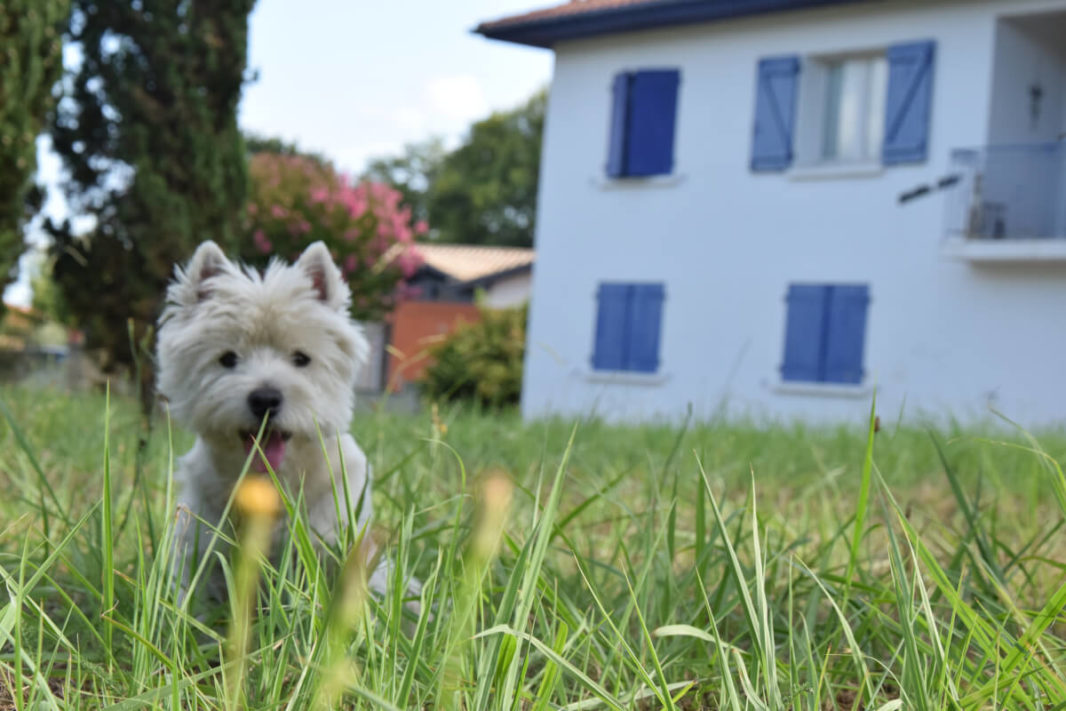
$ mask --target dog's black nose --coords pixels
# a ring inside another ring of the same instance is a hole
[[[274,417],[278,415],[282,404],[283,398],[281,393],[278,389],[271,387],[261,387],[252,391],[248,397],[248,404],[251,411],[254,416],[261,421],[267,415]]]

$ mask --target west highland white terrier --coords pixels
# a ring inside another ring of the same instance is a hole
[[[274,260],[263,273],[231,263],[213,241],[201,244],[184,269],[176,269],[158,329],[158,390],[167,400],[172,418],[198,435],[193,448],[179,460],[176,479],[180,487],[175,552],[185,569],[184,589],[191,568],[215,538],[215,551],[225,549],[211,527],[221,526],[234,486],[250,455],[252,471],[265,472],[268,465],[294,502],[303,500],[308,522],[322,543],[335,543],[348,520],[346,501],[361,503],[357,525],[364,528],[371,514],[368,460],[348,431],[353,411],[356,375],[367,361],[369,346],[360,329],[349,317],[350,291],[323,243],[310,244],[293,265]],[[224,595],[224,580],[216,573],[208,579],[208,592],[216,598]],[[380,565],[370,580],[371,589],[383,590],[387,574]],[[265,421],[265,430],[257,444],[256,436]],[[347,497],[341,472],[347,477]]]

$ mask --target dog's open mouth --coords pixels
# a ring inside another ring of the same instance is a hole
[[[252,470],[261,473],[266,472],[266,463],[269,463],[271,469],[277,471],[284,458],[288,441],[293,436],[291,432],[275,429],[265,431],[259,443],[259,448],[262,452],[262,457],[258,453],[253,458],[251,465]],[[246,430],[239,433],[244,446],[246,454],[251,453],[255,447],[257,431]]]

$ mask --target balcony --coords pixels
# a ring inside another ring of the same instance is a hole
[[[1050,143],[988,146],[983,148],[955,150],[951,158],[951,175],[955,180],[947,197],[947,239],[943,248],[946,255],[973,262],[1066,262],[1066,140]]]

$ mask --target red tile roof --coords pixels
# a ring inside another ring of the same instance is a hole
[[[470,282],[524,269],[531,269],[535,259],[534,249],[511,247],[491,247],[475,245],[451,244],[417,243],[413,247],[423,260],[423,264],[458,282]],[[385,262],[395,258],[404,250],[405,245],[395,244],[384,256]]]
[[[471,281],[527,267],[531,267],[534,261],[535,254],[532,249],[449,244],[434,244],[418,243],[415,248],[421,255],[425,264],[461,282]]]

